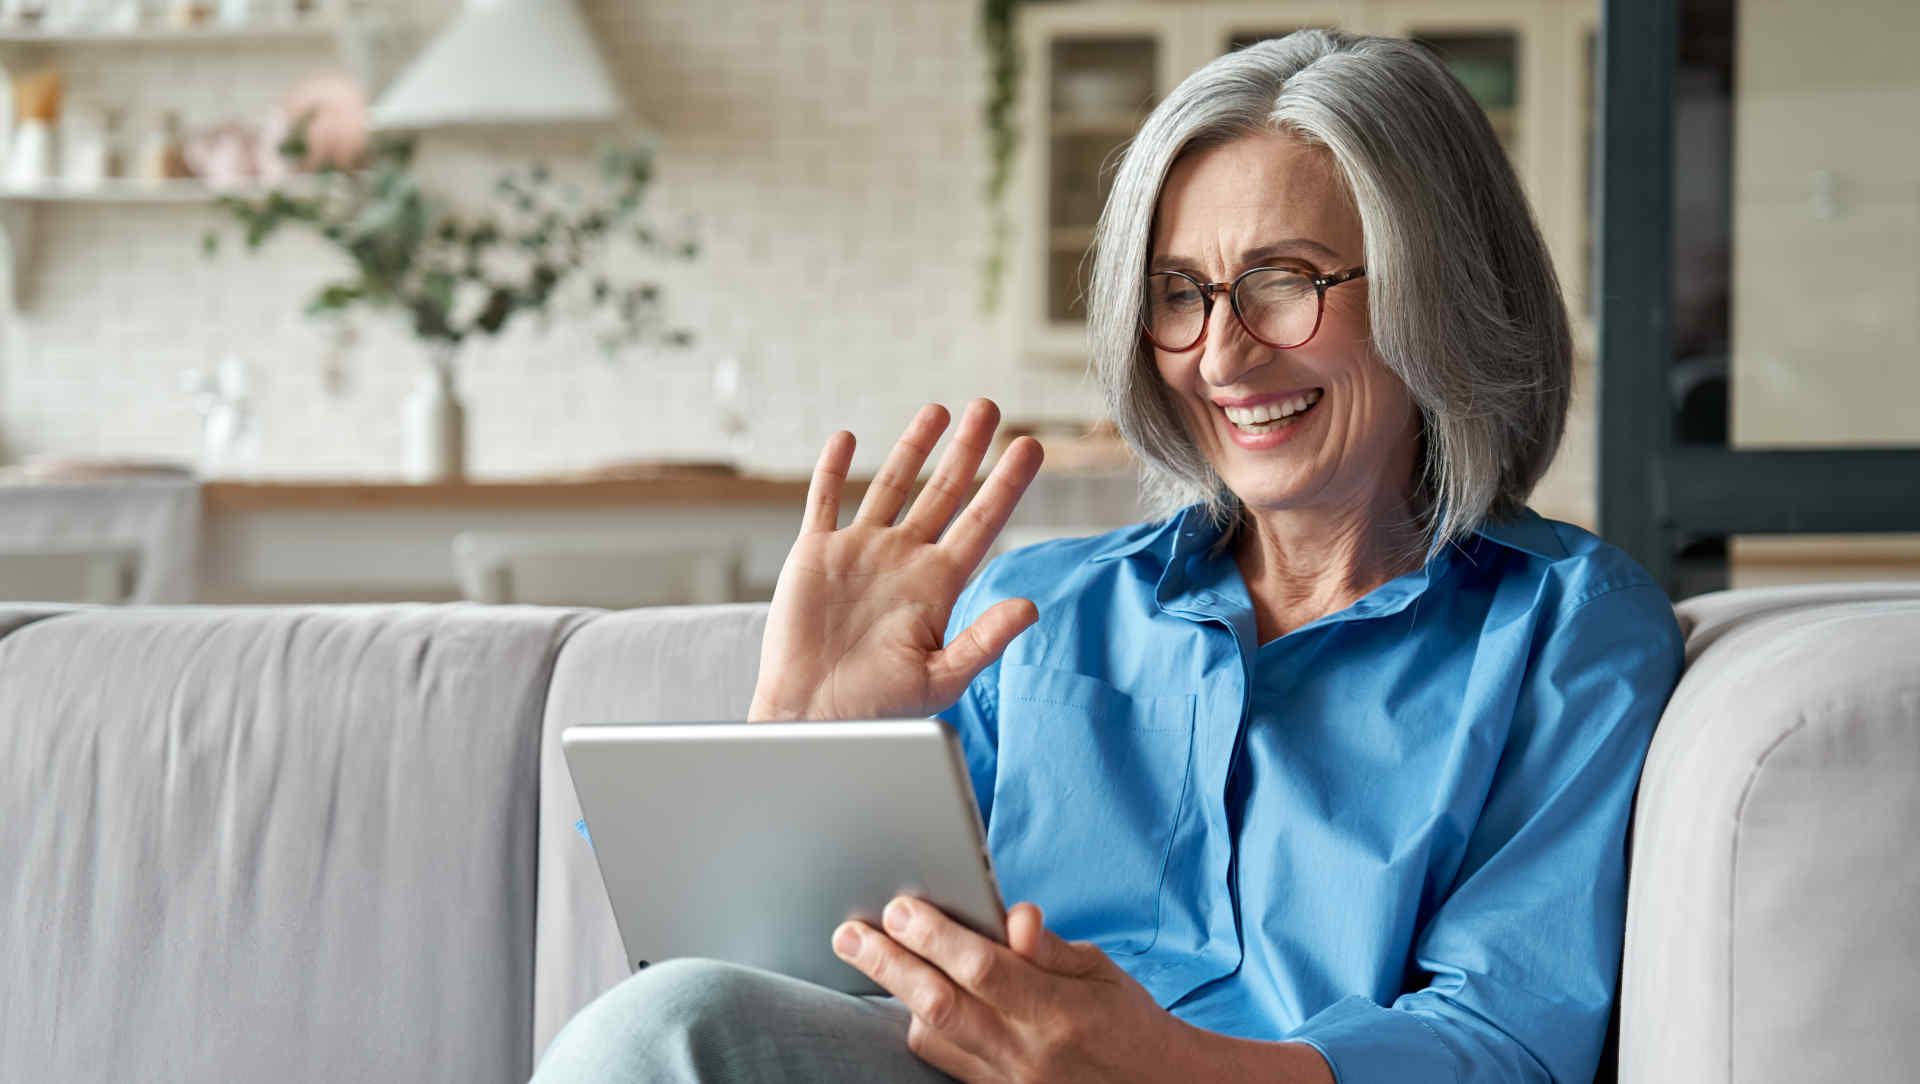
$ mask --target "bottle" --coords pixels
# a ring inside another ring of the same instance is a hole
[[[18,190],[31,190],[48,184],[54,179],[56,162],[55,135],[62,97],[62,77],[56,69],[46,68],[21,77],[14,81],[12,88],[17,124],[11,136],[7,155],[5,179],[8,187]]]
[[[109,122],[107,115],[97,108],[83,107],[69,110],[60,132],[61,161],[59,174],[62,187],[81,191],[97,189],[108,175],[108,142]]]
[[[254,459],[258,449],[258,432],[248,392],[247,367],[238,357],[228,356],[222,360],[211,375],[196,369],[184,374],[183,387],[192,397],[202,422],[198,470],[202,477],[234,476],[243,473]]]
[[[191,176],[185,159],[180,118],[177,112],[169,111],[163,115],[161,126],[149,131],[142,143],[134,165],[133,177],[144,184],[155,185]]]

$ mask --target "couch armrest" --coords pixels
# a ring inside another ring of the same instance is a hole
[[[1912,1027],[1911,976],[1920,953],[1920,835],[1920,627],[1920,594],[1910,586],[1879,591],[1735,591],[1691,600],[1681,607],[1691,660],[1654,737],[1637,797],[1621,999],[1620,1080],[1625,1084],[1677,1080],[1694,1082],[1904,1079],[1920,1061],[1920,1030]]]

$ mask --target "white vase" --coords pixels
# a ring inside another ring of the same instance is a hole
[[[403,433],[404,477],[408,482],[427,483],[458,481],[465,475],[465,410],[456,393],[451,349],[437,354],[428,371],[422,374],[403,404]]]

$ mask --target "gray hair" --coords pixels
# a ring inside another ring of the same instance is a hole
[[[1517,514],[1558,448],[1570,399],[1572,346],[1561,286],[1520,185],[1484,113],[1457,80],[1423,47],[1398,39],[1308,29],[1223,55],[1191,74],[1154,109],[1127,147],[1096,229],[1088,303],[1092,365],[1121,436],[1142,460],[1142,500],[1160,516],[1199,501],[1221,525],[1237,525],[1242,508],[1197,447],[1160,377],[1141,332],[1145,271],[1159,194],[1179,155],[1261,132],[1284,132],[1329,152],[1354,199],[1364,231],[1372,348],[1405,384],[1420,415],[1421,443],[1414,493],[1425,548],[1429,556],[1490,520]]]

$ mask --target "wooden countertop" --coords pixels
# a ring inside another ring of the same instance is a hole
[[[806,498],[807,479],[749,476],[725,471],[703,470],[666,470],[642,476],[603,478],[562,477],[485,479],[426,484],[373,480],[289,480],[209,481],[202,486],[203,509],[210,513],[274,510],[473,508],[571,508],[663,505],[704,507],[789,505],[798,513]],[[850,479],[843,502],[858,498],[865,490],[868,478]]]
[[[209,480],[202,484],[202,506],[209,513],[307,510],[583,508],[666,506],[689,507],[791,506],[797,513],[804,503],[809,481],[806,475],[772,476],[743,474],[723,464],[687,463],[631,465],[566,474],[472,479],[457,482],[421,484],[379,479],[309,479]],[[1048,448],[1048,463],[1042,477],[1133,477],[1131,463],[1100,447],[1087,452],[1069,441]],[[849,478],[841,503],[848,507],[863,496],[872,476],[856,475]]]

